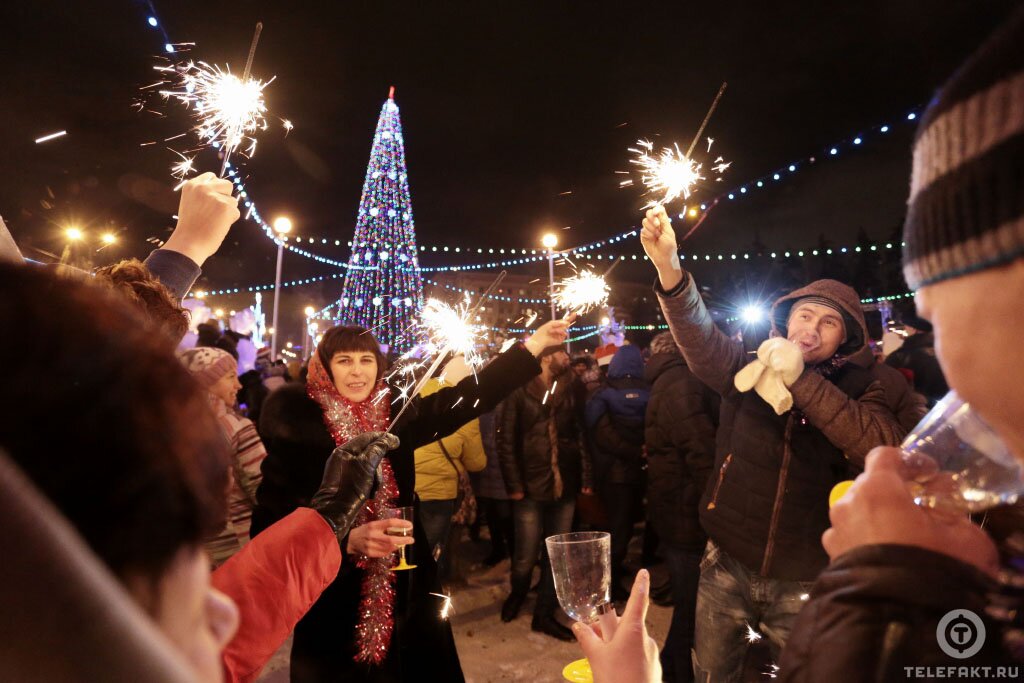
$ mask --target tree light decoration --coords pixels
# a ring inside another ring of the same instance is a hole
[[[343,323],[359,325],[374,330],[379,340],[399,352],[408,351],[416,342],[415,335],[409,333],[423,305],[423,285],[418,262],[412,207],[407,174],[401,122],[393,88],[379,115],[363,187],[351,254],[340,300],[340,317]]]

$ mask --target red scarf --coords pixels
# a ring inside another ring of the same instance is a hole
[[[395,574],[391,569],[395,561],[394,554],[376,559],[357,553],[356,566],[363,570],[359,618],[356,628],[357,649],[354,660],[380,665],[387,655],[394,626],[393,615],[395,592],[394,588]],[[361,433],[386,430],[390,417],[390,391],[382,380],[369,397],[360,403],[351,402],[339,393],[327,371],[314,352],[308,367],[307,394],[321,406],[324,421],[336,443],[340,446]],[[399,493],[389,461],[385,457],[378,470],[379,483],[374,497],[367,502],[352,528],[383,518],[384,512],[391,508]]]

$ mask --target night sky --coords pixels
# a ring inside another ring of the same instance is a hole
[[[287,212],[297,222],[296,233],[346,241],[352,234],[374,126],[391,84],[401,111],[419,244],[534,248],[544,228],[561,228],[564,246],[599,239],[636,225],[642,200],[636,188],[619,189],[616,170],[628,170],[626,149],[639,137],[687,146],[722,80],[730,84],[706,132],[716,140],[712,152],[733,162],[723,181],[702,191],[702,199],[813,154],[818,162],[743,201],[719,205],[684,247],[697,251],[741,251],[757,236],[768,248],[811,247],[822,233],[834,243],[851,243],[858,228],[883,239],[901,223],[906,193],[913,125],[904,121],[1011,10],[1016,2],[711,3],[559,2],[205,2],[153,0],[158,16],[171,41],[198,43],[189,56],[241,69],[256,20],[265,22],[253,74],[278,79],[267,90],[271,127],[261,135],[256,156],[244,164],[250,190],[265,217]],[[74,222],[88,229],[110,224],[121,231],[122,242],[98,255],[98,263],[148,253],[148,237],[167,238],[176,202],[168,169],[175,157],[162,145],[139,145],[184,130],[190,123],[180,106],[167,104],[165,120],[138,113],[131,107],[164,45],[162,30],[148,27],[145,1],[95,2],[6,2],[0,10],[0,76],[5,101],[0,109],[0,212],[29,255],[62,249],[61,226]],[[252,223],[239,223],[205,270],[205,288],[272,282],[274,247]],[[854,150],[847,141],[834,158],[825,149],[883,122],[894,126],[888,136],[870,135]],[[287,256],[285,278],[330,273],[330,267]],[[294,293],[295,299],[324,305],[341,290],[339,282]],[[67,137],[37,146],[35,137],[66,128]],[[219,168],[211,153],[196,158],[203,171]],[[345,261],[348,249],[330,246],[322,253]],[[296,126],[286,139],[277,117],[289,118]],[[421,264],[456,262],[425,254]]]

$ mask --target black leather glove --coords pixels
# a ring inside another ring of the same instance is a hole
[[[312,498],[310,506],[322,516],[332,528],[340,542],[346,536],[362,508],[373,485],[377,468],[386,453],[398,447],[400,443],[398,437],[386,432],[366,432],[336,448],[328,459],[320,489]]]

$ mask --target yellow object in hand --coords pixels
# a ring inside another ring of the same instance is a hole
[[[853,480],[846,480],[838,483],[832,489],[829,496],[829,508],[833,507],[843,496],[845,496],[854,482]]]

